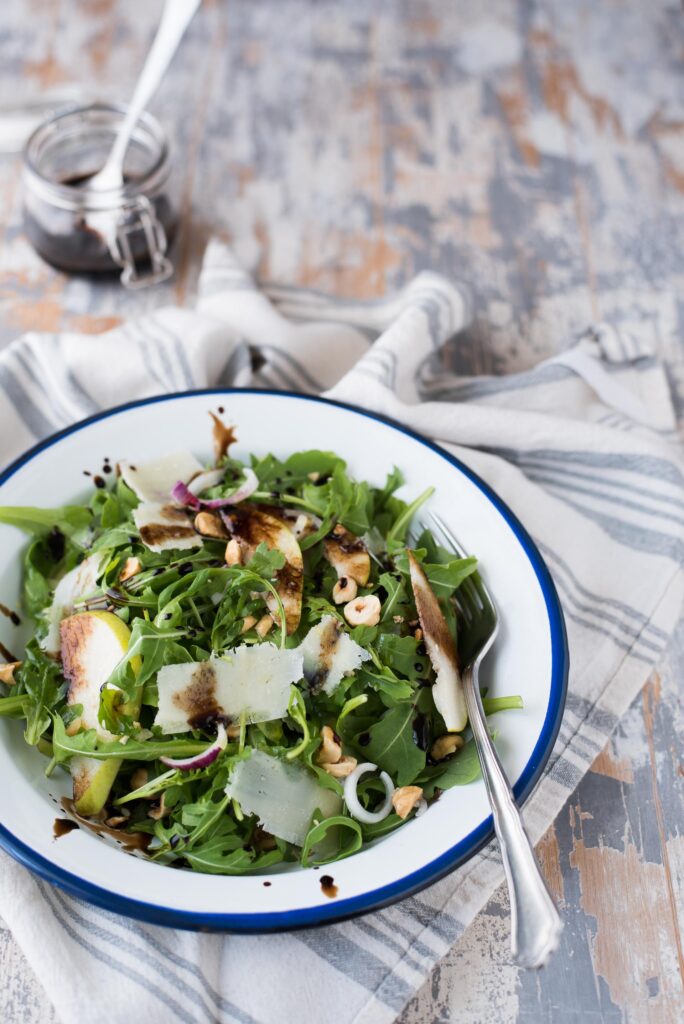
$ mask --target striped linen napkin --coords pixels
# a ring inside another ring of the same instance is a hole
[[[525,818],[533,840],[538,840],[560,811],[664,651],[679,613],[684,586],[684,469],[665,372],[645,330],[636,338],[599,325],[563,353],[522,374],[500,377],[462,377],[448,372],[443,347],[470,319],[465,292],[433,274],[420,274],[397,298],[376,303],[337,302],[308,291],[280,288],[260,291],[223,246],[214,242],[207,251],[197,310],[164,309],[95,338],[76,334],[23,336],[0,355],[0,460],[7,462],[39,438],[97,410],[131,398],[206,386],[249,385],[321,392],[379,411],[437,440],[486,479],[521,518],[545,555],[562,599],[569,633],[571,669],[567,711],[547,773],[525,807]],[[93,908],[46,885],[2,854],[0,910],[65,1023],[129,1024],[133,1020],[195,1024],[334,1020],[337,1024],[391,1022],[502,881],[498,848],[491,844],[467,864],[426,891],[395,906],[351,922],[288,935],[233,937],[177,932],[139,924]]]

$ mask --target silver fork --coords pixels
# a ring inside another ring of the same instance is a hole
[[[476,743],[483,776],[493,814],[494,828],[499,842],[509,892],[511,909],[511,948],[513,959],[521,967],[541,967],[558,945],[563,923],[540,871],[511,789],[490,736],[481,700],[478,677],[480,664],[494,643],[499,625],[495,604],[478,572],[464,580],[458,592],[457,603],[466,627],[460,649],[462,661],[461,671],[469,722]],[[466,553],[440,517],[432,511],[430,515],[432,533],[438,532],[458,557],[466,557]]]

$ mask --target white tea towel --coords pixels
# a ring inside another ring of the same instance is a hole
[[[664,371],[645,334],[634,338],[600,325],[559,356],[519,375],[493,378],[458,377],[448,372],[442,346],[468,322],[468,302],[463,290],[436,276],[422,273],[396,299],[374,303],[335,302],[312,292],[281,288],[261,292],[221,245],[213,243],[207,253],[196,312],[168,308],[99,336],[29,334],[0,354],[0,458],[4,464],[41,437],[99,409],[131,398],[204,386],[251,385],[327,393],[386,414],[437,440],[481,474],[520,516],[545,555],[561,595],[569,632],[571,671],[567,710],[549,769],[524,810],[531,837],[537,841],[557,815],[665,649],[680,608],[684,573],[684,470]],[[176,932],[136,923],[93,908],[46,885],[2,854],[0,910],[66,1024],[150,1022],[277,1024],[286,1021],[375,1024],[393,1019],[502,881],[501,858],[492,843],[460,869],[416,897],[358,920],[288,936],[234,937]]]

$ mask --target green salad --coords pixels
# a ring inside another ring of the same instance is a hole
[[[395,495],[403,482],[401,470],[391,469],[382,487],[355,480],[338,454],[317,450],[240,461],[231,455],[235,434],[214,413],[214,462],[208,468],[188,452],[175,452],[150,462],[107,461],[88,501],[56,509],[0,507],[0,522],[16,526],[31,536],[24,554],[23,609],[34,629],[20,659],[0,664],[0,715],[24,720],[24,737],[46,757],[46,774],[70,772],[73,786],[72,816],[138,843],[154,860],[209,873],[234,874],[264,870],[284,861],[314,866],[346,857],[426,811],[443,790],[472,781],[480,774],[476,750],[468,736],[458,657],[458,588],[476,569],[475,558],[456,558],[425,529],[407,547],[409,526],[433,488],[408,503]],[[486,712],[521,706],[520,698],[485,698]]]

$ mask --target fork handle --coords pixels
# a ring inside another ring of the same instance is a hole
[[[469,721],[476,743],[483,776],[492,810],[495,831],[500,845],[510,899],[512,924],[511,947],[513,959],[521,967],[539,967],[545,962],[557,946],[563,926],[562,921],[539,868],[514,797],[491,739],[481,701],[476,671],[468,668],[462,676]]]

